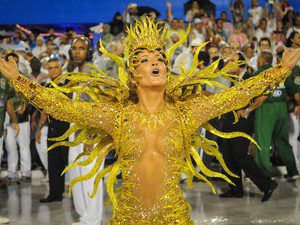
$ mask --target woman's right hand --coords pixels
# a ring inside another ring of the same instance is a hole
[[[18,70],[17,65],[12,56],[10,56],[7,61],[1,58],[0,59],[0,72],[9,80],[13,79],[17,79],[19,76],[20,75]]]
[[[287,69],[293,69],[297,63],[300,59],[300,48],[293,49],[291,48],[285,48],[282,59],[281,65]]]

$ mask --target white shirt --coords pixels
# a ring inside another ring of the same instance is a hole
[[[201,31],[203,32],[201,34],[197,29],[193,29],[191,32],[195,35],[195,39],[200,39],[204,41],[205,40],[205,36],[206,36],[205,32]]]
[[[288,39],[292,32],[295,31],[299,33],[300,33],[300,29],[299,29],[295,27],[290,27],[292,28],[289,28],[286,34],[286,38]]]
[[[258,28],[255,33],[255,36],[259,42],[261,39],[261,38],[265,37],[270,38],[271,36],[271,34],[268,30],[264,31],[259,28]]]
[[[71,45],[69,44],[65,45],[60,45],[59,48],[59,53],[62,54],[64,54],[69,60],[69,50],[71,47]]]
[[[30,73],[31,75],[31,70],[30,63],[20,55],[19,56],[18,68],[21,73],[27,75],[27,77]]]
[[[260,21],[262,17],[263,12],[263,8],[260,6],[259,6],[255,8],[251,8],[248,10],[248,14],[250,15],[254,25],[257,26],[258,26]]]
[[[269,33],[274,33],[272,32],[276,30],[276,22],[275,17],[273,20],[269,20],[268,18],[267,22],[268,20],[267,25],[268,23],[267,29]]]
[[[42,46],[37,46],[32,49],[32,53],[34,56],[38,58],[39,54],[45,51],[46,51],[46,47],[44,43]]]
[[[0,46],[2,48],[5,50],[11,50],[15,48],[15,44],[13,42],[9,43],[5,42],[8,40],[4,39],[4,41]]]
[[[257,71],[258,67],[257,65],[258,55],[260,54],[257,54],[253,56],[249,61],[248,65],[254,69],[254,71]],[[272,67],[273,65],[274,67],[277,63],[276,56],[275,57],[273,53]]]

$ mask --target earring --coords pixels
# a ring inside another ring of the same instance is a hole
[[[138,87],[138,83],[134,84],[134,85],[136,89]]]

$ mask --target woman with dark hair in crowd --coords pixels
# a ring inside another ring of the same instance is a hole
[[[242,23],[244,22],[244,18],[245,8],[246,8],[243,0],[234,0],[234,2],[231,1],[233,0],[230,0],[230,6],[229,6],[232,16],[232,21],[234,25],[237,23]]]

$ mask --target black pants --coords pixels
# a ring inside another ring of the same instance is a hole
[[[271,182],[271,177],[265,176],[263,172],[258,166],[254,160],[251,155],[248,154],[248,149],[250,142],[247,138],[234,138],[232,139],[221,139],[221,147],[224,159],[226,164],[231,171],[235,174],[239,176],[239,178],[235,178],[231,177],[231,179],[237,186],[229,185],[232,190],[238,194],[243,193],[243,187],[241,175],[241,169],[245,172],[246,176],[250,178],[253,183],[262,191],[266,191],[269,187]]]
[[[48,168],[49,178],[50,196],[53,197],[59,197],[64,193],[65,183],[65,179],[64,174],[62,177],[61,174],[62,172],[68,164],[68,153],[69,147],[61,146],[60,146],[48,151]],[[49,141],[47,143],[48,147],[57,142]]]

